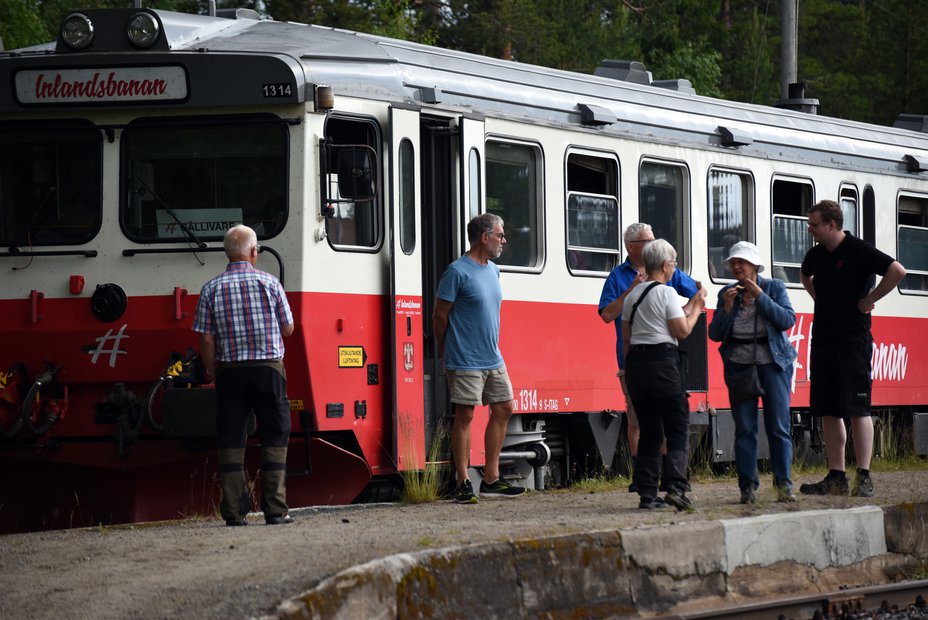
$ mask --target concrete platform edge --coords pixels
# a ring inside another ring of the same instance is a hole
[[[352,567],[320,582],[315,588],[280,604],[271,619],[439,617],[526,618],[549,612],[574,612],[585,609],[600,615],[635,615],[639,612],[660,613],[698,601],[727,601],[760,589],[757,581],[789,570],[812,584],[840,579],[879,580],[908,562],[928,560],[928,503],[922,502],[884,507],[869,506],[845,509],[788,512],[745,518],[644,527],[443,548],[393,555]]]

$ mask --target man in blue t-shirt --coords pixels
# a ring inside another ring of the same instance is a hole
[[[480,485],[480,496],[513,497],[523,494],[525,489],[511,485],[499,475],[499,459],[509,420],[513,412],[513,391],[499,347],[501,292],[498,267],[491,261],[499,257],[506,242],[502,218],[485,212],[471,220],[467,227],[470,248],[465,254],[448,266],[439,283],[432,320],[439,354],[444,356],[446,373],[455,416],[451,431],[451,444],[457,483],[453,498],[459,503],[477,503],[478,499],[468,478],[470,446],[470,427],[476,405],[490,405],[490,415],[485,434],[485,457],[484,478]]]
[[[628,422],[627,434],[633,472],[637,456],[638,442],[640,435],[638,420],[624,377],[625,362],[622,350],[622,321],[620,320],[626,296],[636,285],[646,280],[642,254],[643,245],[655,239],[651,225],[644,223],[632,223],[625,230],[623,236],[627,257],[626,261],[612,270],[604,284],[598,308],[598,312],[605,323],[614,322],[616,333],[616,352],[618,367],[618,375],[626,403],[626,415]],[[700,286],[688,275],[677,268],[667,285],[672,287],[683,297],[692,298]],[[637,492],[637,486],[633,481],[629,488],[629,492]],[[688,303],[683,310],[689,315]]]

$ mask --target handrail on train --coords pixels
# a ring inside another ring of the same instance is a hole
[[[178,247],[174,248],[144,248],[140,249],[132,248],[124,249],[122,255],[126,257],[130,257],[143,254],[162,254],[185,253],[216,252],[224,252],[224,247]],[[281,256],[277,251],[270,247],[262,244],[258,253],[268,252],[277,260],[279,268],[279,274],[278,278],[282,285],[285,283],[284,271],[284,267]]]
[[[46,256],[83,256],[88,258],[95,257],[99,254],[96,250],[66,250],[44,251],[24,251],[15,246],[11,246],[6,252],[0,252],[0,257],[23,257]]]

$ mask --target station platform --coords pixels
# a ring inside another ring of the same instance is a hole
[[[822,593],[926,577],[928,570],[928,462],[921,470],[872,472],[877,494],[870,498],[801,495],[793,504],[777,503],[768,475],[762,477],[757,504],[742,505],[734,478],[693,479],[694,512],[639,510],[637,496],[623,489],[577,488],[528,493],[518,499],[485,499],[472,506],[443,501],[420,504],[371,504],[293,509],[295,520],[291,525],[265,526],[260,514],[248,515],[249,527],[227,527],[217,514],[153,523],[108,525],[0,536],[0,617],[39,620],[67,617],[100,620],[182,618],[186,620],[332,618],[639,618],[702,612],[775,597]],[[795,477],[795,485],[820,479],[820,474]]]
[[[347,618],[519,618],[556,617],[611,618],[660,616],[685,617],[686,613],[737,606],[765,599],[835,591],[925,577],[928,548],[928,489],[920,483],[922,477],[914,474],[912,480],[898,479],[898,484],[911,484],[912,500],[888,505],[857,505],[866,498],[800,497],[796,504],[781,504],[771,500],[739,509],[761,514],[700,520],[697,513],[676,513],[676,518],[697,519],[657,524],[641,522],[626,527],[462,545],[392,555],[346,569],[282,604],[264,619]],[[705,517],[728,508],[737,511],[724,497],[723,485],[697,485]],[[817,508],[830,502],[840,503],[840,508]]]

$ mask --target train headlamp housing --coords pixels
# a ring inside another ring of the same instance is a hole
[[[160,34],[160,27],[158,22],[153,15],[143,12],[139,12],[132,16],[127,25],[127,35],[131,43],[139,48],[148,49],[157,41]]]
[[[72,13],[66,17],[62,24],[60,31],[61,38],[71,48],[77,50],[85,49],[92,43],[94,36],[94,26],[90,19],[85,15],[81,13]]]

